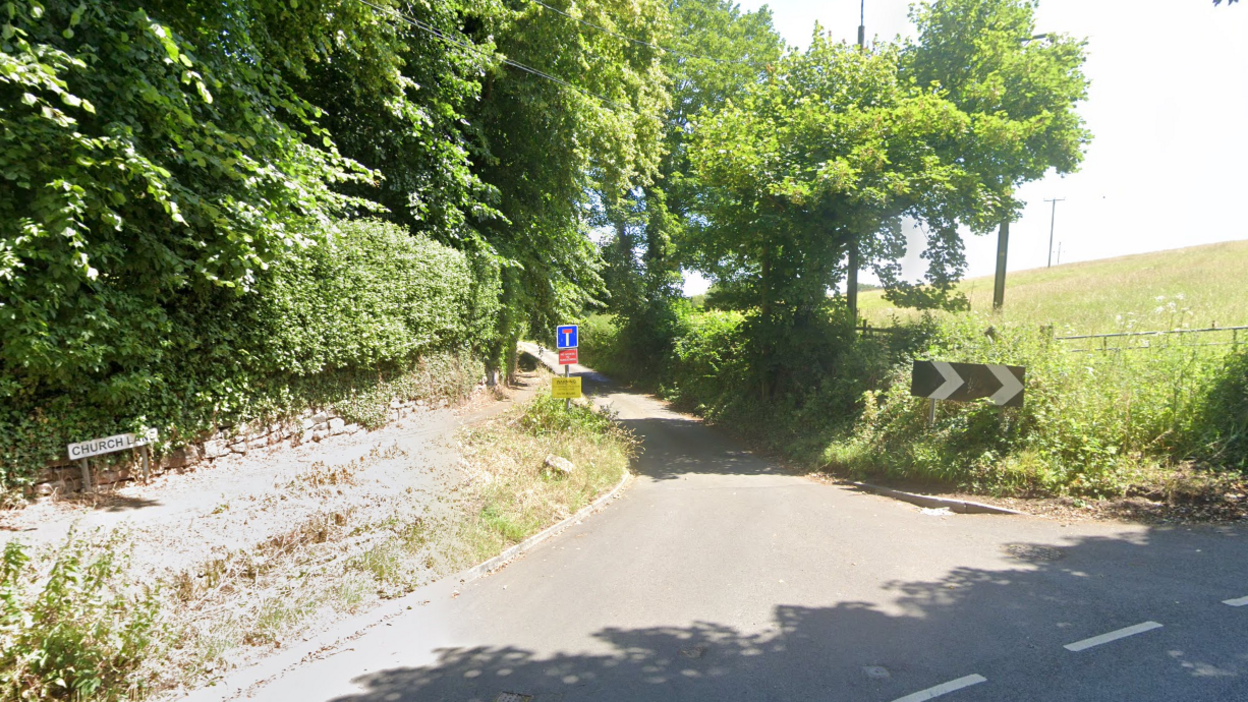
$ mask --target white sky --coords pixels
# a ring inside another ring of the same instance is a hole
[[[1248,3],[1214,7],[1211,0],[1114,2],[1086,0],[1040,0],[1036,30],[1061,32],[1088,39],[1086,73],[1091,81],[1088,101],[1078,107],[1094,137],[1080,172],[1063,178],[1054,174],[1023,187],[1019,195],[1028,203],[1020,220],[1011,226],[1009,270],[1044,267],[1047,258],[1051,206],[1045,198],[1066,198],[1057,204],[1054,252],[1060,241],[1062,263],[1248,238],[1248,74]],[[745,11],[769,4],[776,28],[790,45],[807,47],[816,21],[837,38],[856,42],[860,0],[740,0]],[[912,35],[906,0],[866,0],[866,36],[883,40]],[[966,238],[968,277],[992,275],[995,263],[996,235]],[[912,246],[904,266],[906,277],[919,277],[927,266]],[[692,275],[685,286],[688,294],[702,293],[707,283]]]

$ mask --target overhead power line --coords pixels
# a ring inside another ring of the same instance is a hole
[[[362,4],[386,13],[443,41],[474,52],[481,56],[499,60],[505,64],[543,79],[551,81],[598,100],[615,109],[637,113],[630,106],[622,105],[558,77],[519,62],[487,52],[472,43],[461,41],[448,35],[432,25],[404,14],[393,8],[381,6],[367,0],[356,0]]]

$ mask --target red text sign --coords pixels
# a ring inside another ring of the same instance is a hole
[[[559,351],[558,360],[560,365],[578,364],[578,358],[577,349],[573,348],[571,349],[564,349]]]

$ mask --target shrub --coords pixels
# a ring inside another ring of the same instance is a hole
[[[1222,357],[1183,342],[1131,351],[1079,353],[1053,340],[1048,330],[998,325],[991,336],[984,333],[986,319],[973,315],[946,318],[921,356],[940,360],[1021,365],[1027,368],[1026,404],[1021,408],[998,408],[985,400],[969,403],[939,402],[934,425],[927,426],[927,400],[909,396],[910,362],[897,365],[886,391],[868,395],[864,411],[850,438],[832,443],[825,460],[855,473],[939,481],[978,491],[1043,494],[1064,493],[1099,495],[1121,494],[1148,483],[1156,469],[1182,460],[1193,435],[1203,432],[1198,409],[1205,406]]]
[[[92,546],[72,535],[41,573],[33,564],[28,550],[14,540],[7,543],[0,561],[0,700],[118,700],[135,698],[147,681],[138,669],[146,658],[160,656],[152,647],[158,641],[157,602],[152,592],[132,586],[124,576],[124,560],[117,555],[115,542]]]
[[[1210,390],[1195,415],[1190,436],[1190,453],[1203,461],[1248,472],[1248,349],[1237,349],[1226,357],[1224,363],[1214,371]]]

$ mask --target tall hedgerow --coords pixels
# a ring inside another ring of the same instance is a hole
[[[56,387],[26,384],[21,366],[11,363],[0,366],[0,375],[13,387],[35,387],[34,391],[12,392],[0,406],[0,487],[10,487],[30,481],[45,463],[60,456],[68,442],[146,427],[157,428],[166,445],[178,445],[214,430],[258,418],[273,418],[309,407],[335,407],[367,425],[383,420],[385,406],[393,396],[434,392],[444,395],[461,394],[480,378],[479,356],[493,338],[499,302],[499,271],[487,258],[478,259],[377,220],[333,224],[303,233],[310,244],[259,272],[249,290],[215,288],[172,295],[159,311],[171,321],[169,327],[138,333],[132,342],[150,347],[147,361],[140,370],[111,365],[83,376],[82,383]],[[128,385],[125,394],[100,391],[121,384]]]

